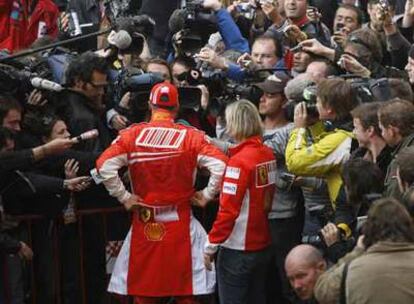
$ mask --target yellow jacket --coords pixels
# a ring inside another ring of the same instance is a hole
[[[352,133],[341,129],[337,129],[328,132],[324,130],[322,122],[320,122],[307,129],[301,128],[292,130],[286,150],[286,162],[288,170],[292,173],[299,176],[315,176],[325,178],[327,182],[331,202],[335,206],[335,201],[338,195],[342,182],[340,174],[342,164],[349,159],[353,137]],[[307,144],[307,134],[310,130],[313,138],[313,143]]]

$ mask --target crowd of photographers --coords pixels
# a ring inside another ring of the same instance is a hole
[[[80,277],[84,275],[88,303],[103,303],[105,294],[105,254],[102,218],[96,213],[83,221],[83,246],[79,242],[77,210],[117,207],[118,203],[109,196],[94,170],[97,157],[110,145],[120,131],[135,123],[148,121],[150,116],[148,103],[150,90],[157,83],[169,81],[178,87],[180,108],[176,121],[203,130],[225,154],[236,143],[226,131],[225,108],[240,99],[247,99],[256,105],[263,122],[263,142],[272,149],[277,162],[276,191],[268,217],[272,241],[266,274],[262,278],[266,283],[264,302],[274,303],[414,303],[414,190],[414,45],[414,0],[356,0],[166,1],[40,1],[0,1],[0,258],[0,303],[22,303],[35,296],[40,303],[54,303],[58,289],[64,303],[81,303]],[[116,215],[109,222],[109,239],[124,239],[129,222],[128,216]],[[44,217],[31,232],[32,248],[28,245],[28,229],[15,216],[39,213]],[[23,260],[33,260],[37,289],[35,295],[27,285],[28,271]],[[57,266],[51,262],[56,256],[52,238],[58,238],[61,282],[52,281]],[[205,228],[211,227],[217,209],[211,206],[203,213]],[[81,246],[84,252],[84,274],[79,271]],[[198,175],[196,187],[204,185],[206,176]]]

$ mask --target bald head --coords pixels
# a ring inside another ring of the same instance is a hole
[[[305,244],[303,244],[295,247],[290,251],[286,258],[285,265],[289,262],[291,262],[295,263],[299,261],[306,264],[313,265],[319,262],[323,261],[323,257],[320,251],[313,246]]]
[[[301,300],[306,300],[311,299],[313,295],[313,290],[316,282],[319,277],[326,269],[326,264],[321,253],[314,247],[310,245],[298,245],[291,250],[287,256],[285,262],[285,269],[289,280],[293,288]]]

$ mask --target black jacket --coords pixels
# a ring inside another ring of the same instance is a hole
[[[77,136],[84,132],[88,131],[92,129],[97,129],[99,132],[99,136],[94,139],[83,141],[75,146],[76,150],[87,152],[101,152],[110,145],[111,141],[110,131],[104,123],[105,119],[91,106],[90,102],[86,96],[80,93],[68,89],[61,97],[61,101],[57,106],[57,114],[65,121],[72,136]]]

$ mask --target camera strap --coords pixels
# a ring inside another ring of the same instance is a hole
[[[346,304],[347,300],[346,299],[346,282],[348,271],[349,265],[351,261],[345,263],[344,268],[342,274],[341,282],[340,287],[339,304]]]

